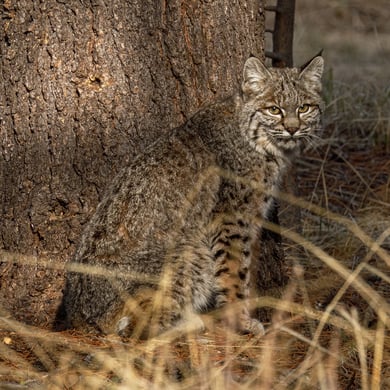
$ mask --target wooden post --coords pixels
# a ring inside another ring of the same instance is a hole
[[[295,0],[278,0],[276,6],[271,6],[265,7],[265,10],[271,12],[275,12],[275,17],[274,28],[271,32],[273,37],[273,48],[272,52],[266,51],[266,57],[272,58],[272,65],[275,67],[293,67],[293,40],[294,24],[295,4]]]

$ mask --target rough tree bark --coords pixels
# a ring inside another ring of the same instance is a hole
[[[264,19],[262,1],[256,0],[132,0],[20,0],[16,2],[5,0],[1,11],[2,23],[0,42],[1,57],[0,90],[0,165],[1,200],[0,207],[0,247],[9,254],[0,259],[2,309],[21,320],[40,325],[50,324],[61,294],[62,272],[52,267],[66,261],[73,252],[84,223],[88,220],[108,183],[117,171],[157,135],[181,123],[205,103],[227,94],[238,86],[244,61],[251,53],[263,59]],[[28,255],[33,264],[28,265],[10,261],[19,259],[11,254]],[[280,273],[280,261],[270,267],[270,274]],[[38,265],[38,259],[47,259],[50,263],[44,267]]]

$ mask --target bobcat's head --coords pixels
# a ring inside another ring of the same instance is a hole
[[[323,71],[323,57],[317,56],[301,69],[297,68],[267,68],[261,61],[254,57],[250,58],[245,62],[242,88],[244,104],[240,120],[241,129],[250,142],[259,151],[266,151],[277,155],[296,150],[303,142],[311,143],[320,127],[320,116],[323,103],[320,95],[321,91],[321,78]]]

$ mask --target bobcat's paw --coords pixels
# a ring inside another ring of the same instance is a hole
[[[185,317],[183,318],[168,329],[165,330],[162,336],[170,338],[191,334],[197,334],[202,333],[205,329],[205,325],[203,321],[199,315],[193,314],[189,317]]]
[[[249,317],[244,319],[245,320],[241,322],[239,331],[244,334],[263,335],[265,334],[265,330],[264,327],[261,322],[256,319],[254,319]]]
[[[245,307],[239,314],[235,311],[226,311],[225,316],[225,321],[228,326],[232,329],[239,333],[243,334],[264,335],[265,333],[264,327],[261,322],[256,319],[250,317],[248,310]]]

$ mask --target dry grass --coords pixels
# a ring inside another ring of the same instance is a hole
[[[338,19],[350,21],[346,6],[354,10],[351,26],[368,41],[372,38],[356,20],[382,20],[380,0],[374,2],[334,1],[321,9],[324,14],[319,27],[334,31],[321,42],[318,37],[304,46],[315,53],[318,47],[326,47],[331,61],[325,81],[325,95],[327,106],[323,143],[298,163],[299,200],[283,194],[284,208],[281,213],[285,248],[291,269],[291,280],[281,298],[261,297],[251,303],[255,306],[271,307],[275,310],[264,337],[239,336],[228,332],[208,318],[208,329],[202,333],[185,333],[180,336],[170,335],[142,342],[67,332],[57,333],[16,322],[6,313],[0,312],[0,388],[9,389],[302,389],[390,389],[390,143],[390,87],[361,69],[372,69],[371,63],[364,56],[363,66],[353,66],[358,49],[349,49],[351,54],[345,53],[345,46],[357,37],[348,30],[347,39],[334,49],[325,46],[330,42],[334,45]],[[305,20],[305,28],[315,30],[315,11],[306,7],[299,13]],[[295,231],[288,228],[292,208],[299,209],[301,226]],[[3,261],[38,261],[4,253]],[[377,21],[377,45],[383,48],[383,29]],[[375,66],[375,75],[387,76],[387,68]],[[349,64],[349,77],[342,76]],[[297,39],[302,41],[302,31],[297,31]],[[330,17],[335,12],[336,19]]]

